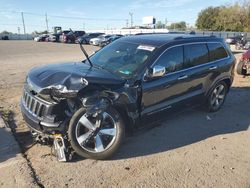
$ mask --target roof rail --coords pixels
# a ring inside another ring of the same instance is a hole
[[[174,40],[178,40],[183,39],[183,36],[177,36],[179,37],[175,37]]]

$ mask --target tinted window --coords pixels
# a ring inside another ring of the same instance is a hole
[[[174,47],[169,49],[161,56],[160,57],[157,61],[156,65],[158,65],[162,66],[166,68],[166,73],[177,71],[182,69],[183,67],[183,47],[181,46],[177,46],[179,47]]]
[[[227,57],[228,55],[225,49],[222,45],[223,44],[217,43],[209,43],[206,45],[208,45],[210,57],[210,61],[213,61]]]
[[[192,44],[188,45],[185,45],[184,47],[185,63],[185,67],[192,67],[194,66],[203,64],[209,62],[209,57],[208,50],[206,44]]]

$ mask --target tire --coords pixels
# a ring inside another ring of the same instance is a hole
[[[222,81],[218,83],[210,90],[208,97],[207,95],[207,98],[206,107],[209,112],[215,112],[219,110],[221,108],[225,101],[228,90],[228,88],[227,84],[223,81]]]
[[[237,74],[242,75],[244,75],[243,67],[243,63],[244,63],[241,59],[237,65],[236,70]]]
[[[80,108],[72,117],[69,124],[68,133],[69,141],[72,147],[78,155],[87,158],[102,160],[109,158],[117,151],[125,136],[125,128],[124,123],[120,114],[113,108],[106,109],[101,116],[102,120],[100,122],[97,117],[86,117],[85,115],[86,110],[84,108]],[[86,118],[93,124],[97,127],[98,122],[100,127],[95,129],[97,130],[92,130],[86,127],[89,127],[86,122]],[[104,124],[113,125],[111,128],[105,128],[101,126],[108,126]],[[110,123],[107,123],[107,118]],[[93,135],[89,137],[93,132],[94,136]],[[108,133],[107,131],[111,131]],[[104,116],[105,113],[105,118]]]

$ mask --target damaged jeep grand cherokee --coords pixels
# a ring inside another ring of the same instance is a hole
[[[83,47],[81,47],[87,59],[81,62],[50,65],[32,69],[27,77],[21,102],[21,110],[24,118],[31,130],[40,138],[49,137],[54,139],[54,146],[59,160],[65,161],[70,153],[75,152],[83,157],[97,159],[106,159],[115,153],[121,144],[127,130],[131,130],[141,125],[141,121],[151,117],[158,112],[167,113],[172,109],[179,107],[184,108],[188,105],[204,104],[210,112],[214,112],[220,109],[224,102],[233,80],[233,74],[235,58],[222,39],[214,37],[189,35],[169,34],[153,34],[124,37],[106,46],[89,57]]]

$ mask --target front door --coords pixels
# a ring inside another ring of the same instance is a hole
[[[149,79],[142,83],[142,115],[149,115],[162,110],[169,108],[171,108],[173,104],[182,98],[185,93],[187,89],[186,85],[188,80],[188,77],[183,70],[184,61],[183,46],[177,46],[169,49],[164,52],[159,58],[153,66],[157,65],[162,66],[166,68],[166,72],[165,76],[159,78]]]

